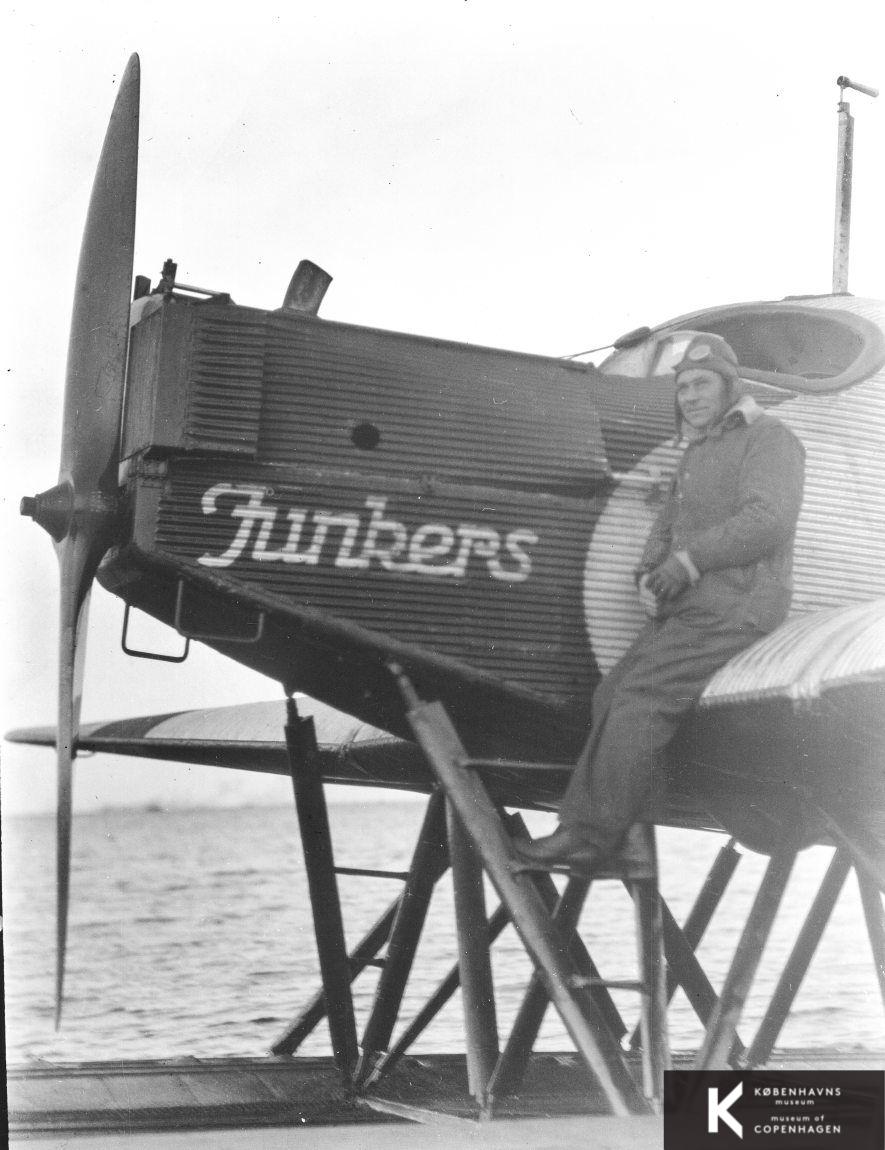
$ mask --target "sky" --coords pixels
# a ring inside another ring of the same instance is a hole
[[[120,75],[134,50],[142,64],[141,138],[135,272],[156,279],[166,256],[177,259],[181,281],[230,292],[238,303],[277,308],[298,260],[311,258],[335,277],[320,314],[331,319],[549,355],[566,355],[609,342],[622,332],[709,305],[827,291],[830,287],[835,179],[837,75],[882,88],[885,4],[796,0],[723,6],[679,0],[598,6],[580,2],[345,0],[116,6],[81,3],[5,5],[0,18],[0,92],[6,112],[4,200],[6,271],[0,287],[5,400],[0,411],[0,512],[3,534],[0,729],[55,721],[57,562],[48,536],[18,514],[19,499],[56,482],[71,291],[92,178]],[[122,604],[97,587],[93,595],[83,709],[84,721],[277,698],[279,687],[198,647],[180,668],[129,659],[120,650]],[[128,802],[173,805],[286,800],[287,781],[104,757],[78,760],[74,805],[81,810]],[[885,102],[848,94],[856,124],[850,291],[885,296]],[[54,753],[3,744],[0,795],[6,813],[52,808]],[[143,622],[133,642],[175,644],[160,626]]]

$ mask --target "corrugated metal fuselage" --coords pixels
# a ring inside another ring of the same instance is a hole
[[[588,539],[616,484],[613,471],[628,469],[672,430],[670,399],[643,382],[610,381],[588,366],[346,326],[301,315],[172,300],[134,328],[123,440],[129,525],[128,541],[107,559],[101,577],[106,586],[171,624],[179,596],[179,623],[243,662],[381,726],[402,727],[382,699],[390,699],[378,663],[394,657],[412,667],[426,690],[463,697],[462,717],[491,734],[503,708],[555,715],[546,721],[564,758],[572,755],[599,673],[585,623],[584,584]],[[611,395],[607,428],[600,422],[599,390]],[[625,435],[637,409],[645,414],[637,434]],[[259,610],[266,612],[259,641],[243,642],[255,633]],[[511,745],[509,719],[501,735]]]
[[[354,327],[303,315],[171,299],[133,328],[123,438],[126,538],[105,560],[99,579],[121,597],[285,684],[397,734],[405,731],[387,663],[405,664],[425,694],[444,699],[473,749],[487,754],[569,760],[583,739],[594,684],[625,648],[640,624],[631,573],[681,449],[673,438],[673,378],[605,374],[590,366]],[[754,392],[800,433],[809,453],[806,498],[797,539],[795,608],[803,612],[878,595],[885,558],[885,503],[882,471],[885,399],[880,363],[867,378],[839,391],[807,394],[768,385],[761,371]],[[881,310],[855,305],[882,331]],[[851,308],[855,302],[833,299],[804,305]]]

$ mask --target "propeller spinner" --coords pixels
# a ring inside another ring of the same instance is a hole
[[[70,875],[72,805],[72,766],[78,738],[85,634],[92,581],[101,559],[115,538],[120,433],[133,268],[139,112],[140,64],[136,54],[128,62],[114,105],[95,176],[78,263],[68,350],[60,469],[57,486],[21,502],[21,511],[45,528],[54,540],[60,571],[60,621],[57,756],[57,932],[55,1025],[59,1025],[63,995]]]

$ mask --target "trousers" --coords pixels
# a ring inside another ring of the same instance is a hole
[[[562,827],[577,827],[603,858],[615,851],[627,830],[653,801],[660,784],[663,753],[685,716],[694,706],[710,679],[728,660],[765,634],[753,626],[715,620],[700,627],[673,616],[663,620],[649,620],[626,654],[602,680],[593,694],[590,732],[562,801],[559,816]]]

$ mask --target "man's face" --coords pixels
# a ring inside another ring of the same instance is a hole
[[[684,420],[695,430],[706,431],[724,414],[728,400],[728,391],[726,382],[718,373],[702,368],[692,368],[680,373],[676,393],[677,404]]]

